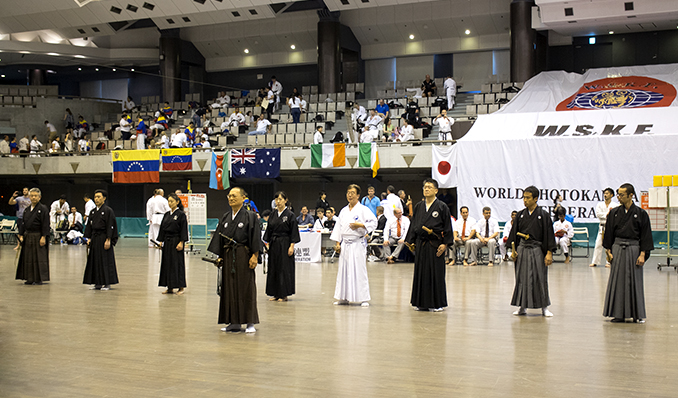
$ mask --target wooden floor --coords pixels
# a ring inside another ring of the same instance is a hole
[[[612,324],[601,316],[609,269],[588,267],[588,259],[578,259],[569,267],[558,261],[549,270],[553,318],[542,318],[538,312],[521,318],[510,315],[515,309],[509,305],[514,281],[513,266],[448,267],[447,280],[449,307],[441,313],[419,313],[409,306],[413,264],[368,264],[372,300],[370,308],[332,306],[337,264],[297,264],[297,294],[287,303],[268,302],[264,292],[265,280],[260,267],[257,271],[260,323],[256,335],[225,334],[217,323],[216,270],[211,264],[200,261],[198,256],[188,256],[187,271],[188,290],[184,296],[162,295],[158,286],[159,254],[140,239],[122,239],[115,249],[121,283],[108,292],[92,291],[81,284],[85,260],[85,247],[51,246],[51,283],[41,286],[25,286],[14,278],[12,246],[0,246],[0,397],[288,397],[307,396],[370,397],[411,396],[505,397],[678,397],[678,275],[672,269],[657,271],[654,257],[645,270],[645,285],[648,319],[646,324]]]

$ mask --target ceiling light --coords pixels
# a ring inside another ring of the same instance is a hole
[[[59,55],[58,53],[50,52],[51,53],[47,53],[47,55],[54,56],[59,56]]]
[[[249,50],[248,49],[244,49],[244,51],[247,55],[249,52]]]
[[[120,14],[122,10],[120,8],[113,6],[110,8],[110,12],[117,13],[115,14]]]
[[[80,67],[79,66],[78,71],[81,71],[83,69]]]
[[[77,29],[79,33],[83,34],[87,34],[86,33],[84,29]]]
[[[74,55],[75,58],[79,58],[81,59],[86,58],[85,56],[81,55]]]
[[[173,19],[170,18],[168,19],[165,20],[169,23],[167,24],[173,24],[175,23]]]
[[[258,12],[254,9],[250,9],[249,12],[252,15],[258,15]]]
[[[187,17],[182,17],[182,20],[187,23],[191,22],[191,20]]]
[[[4,78],[7,76],[3,74],[4,75],[0,75],[0,78]]]
[[[612,34],[614,34],[614,31],[610,30],[608,33],[611,35]]]
[[[234,17],[240,17],[240,13],[236,11],[233,11],[232,14]]]
[[[154,9],[155,5],[152,4],[147,2],[144,2],[144,3],[142,7],[151,11]]]
[[[98,73],[99,69],[100,68],[95,68],[95,72],[96,70]]]
[[[349,5],[349,1],[347,0],[340,0],[343,5]]]
[[[116,68],[113,68],[112,71],[115,72],[116,70]]]
[[[471,31],[467,29],[464,33],[467,35],[468,35],[472,32]]]
[[[19,51],[20,54],[30,54],[30,52],[28,51]]]
[[[131,71],[133,72],[136,70],[133,68],[131,68]]]
[[[296,47],[294,44],[289,47],[293,50],[297,48]]]
[[[416,37],[412,34],[410,34],[409,37],[410,40],[412,40]]]
[[[136,13],[138,9],[138,7],[134,5],[128,4],[126,8],[129,11],[134,12]]]
[[[589,40],[589,44],[594,45],[592,44],[596,44],[596,38],[594,37],[590,37]]]

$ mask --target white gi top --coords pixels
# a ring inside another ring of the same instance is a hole
[[[160,224],[165,213],[170,210],[167,199],[160,195],[156,195],[148,199],[146,209],[147,219],[153,224]]]
[[[414,129],[412,125],[408,125],[400,128],[400,135],[399,140],[402,142],[406,142],[410,140],[414,139]]]
[[[93,200],[89,199],[85,204],[85,210],[84,215],[85,213],[85,217],[89,216],[90,212],[96,208],[96,206]]]
[[[596,211],[596,216],[599,220],[600,225],[605,225],[606,223],[606,219],[608,214],[611,209],[619,206],[619,203],[612,201],[611,201],[609,206],[606,205],[604,201],[599,203],[596,206],[595,213]]]
[[[60,204],[58,199],[51,204],[50,209],[50,219],[51,223],[55,223],[61,220],[66,219],[69,212],[70,206],[65,200],[63,205]],[[61,215],[56,213],[61,209]]]
[[[446,79],[444,83],[444,87],[445,91],[449,94],[456,95],[456,81],[451,78],[447,79]]]
[[[451,127],[454,123],[454,119],[449,117],[441,117],[434,119],[434,123],[438,122],[439,127],[440,132],[449,132],[451,131]]]
[[[314,134],[314,144],[322,144],[324,140],[323,134],[321,133],[319,132],[321,131],[316,130],[316,131]]]
[[[568,236],[566,237],[571,238],[574,236],[574,232],[572,224],[568,221],[566,220],[562,222],[559,220],[553,224],[553,228],[556,233],[561,230],[567,231],[566,232],[564,236]]]
[[[367,207],[359,203],[358,203],[350,210],[348,205],[342,209],[337,218],[335,226],[330,237],[331,240],[338,242],[346,239],[355,240],[360,239],[365,237],[365,235],[375,229],[377,225],[377,219],[373,212]],[[359,228],[355,230],[351,229],[349,225],[354,222],[358,222],[364,224],[366,228]]]
[[[389,193],[385,201],[382,201],[381,205],[384,207],[384,216],[389,220],[395,218],[394,213],[394,209],[397,208],[403,211],[402,203],[399,197],[393,193]]]

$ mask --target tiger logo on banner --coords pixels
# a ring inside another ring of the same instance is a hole
[[[659,107],[669,107],[676,97],[676,90],[674,86],[664,81],[648,77],[638,76],[626,76],[624,77],[606,78],[586,83],[573,95],[558,104],[555,111],[582,110],[623,109]]]

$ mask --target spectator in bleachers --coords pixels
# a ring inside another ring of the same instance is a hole
[[[394,141],[396,137],[396,131],[392,123],[390,118],[386,118],[384,122],[383,128],[383,132],[381,141],[384,142],[390,141]]]
[[[257,122],[257,129],[248,133],[250,135],[264,135],[270,133],[272,126],[271,122],[265,118],[263,113],[261,113]]]
[[[136,106],[131,96],[128,96],[126,100],[123,101],[122,106],[122,112],[124,112],[131,113],[134,109]]]
[[[367,196],[364,196],[361,200],[361,204],[367,207],[377,216],[377,208],[380,204],[380,199],[375,196],[375,188],[370,184],[367,188]]]
[[[510,220],[505,223],[502,235],[502,237],[499,241],[499,246],[500,254],[502,258],[502,261],[509,262],[509,258],[507,254],[506,242],[510,233],[511,229],[517,213],[515,210],[511,212]]]
[[[396,141],[401,142],[406,142],[410,140],[414,139],[414,130],[413,126],[410,125],[407,119],[403,119],[403,126],[400,128]]]
[[[315,216],[315,221],[313,227],[314,230],[321,230],[325,227],[323,227],[325,219],[324,212],[325,214],[325,209],[322,207],[320,207],[316,209]]]
[[[10,141],[9,136],[5,135],[2,142],[0,142],[0,154],[9,154],[10,152]]]
[[[290,112],[293,119],[293,123],[297,124],[300,122],[301,110],[301,101],[300,96],[298,93],[295,95],[293,94],[288,100],[288,105],[290,108]]]
[[[211,148],[211,145],[208,139],[204,136],[200,139],[202,140],[201,145],[202,143],[202,148]]]
[[[45,124],[48,137],[48,142],[53,142],[58,135],[59,135],[57,131],[55,126],[51,123],[49,121],[45,120],[44,124]]]
[[[77,125],[76,123],[75,134],[76,138],[82,137],[89,129],[89,125],[82,115],[79,115]]]
[[[275,97],[274,110],[277,110],[279,108],[280,100],[280,96],[282,92],[283,88],[281,83],[277,80],[275,76],[271,76],[271,80],[268,84],[268,86],[271,90],[272,93]]]
[[[366,143],[368,142],[372,142],[378,137],[379,131],[379,126],[383,123],[383,118],[376,114],[376,110],[371,110],[370,115],[365,121],[365,125],[364,130],[360,138],[360,142]]]
[[[566,212],[565,208],[560,208],[557,213],[559,219],[553,225],[553,229],[555,233],[555,239],[556,243],[561,249],[565,257],[565,265],[570,263],[569,249],[570,241],[574,235],[574,230],[572,225],[569,221],[565,220]]]
[[[213,104],[211,104],[212,109],[227,108],[229,107],[231,99],[230,98],[225,92],[219,92],[218,96]]]
[[[158,135],[158,131],[164,131],[168,129],[169,128],[167,119],[164,113],[165,112],[160,111],[158,116],[155,122],[156,123],[151,126],[150,127],[151,133],[151,137],[154,137]]]
[[[78,144],[78,151],[81,152],[86,152],[90,151],[91,147],[91,145],[87,137],[87,134],[85,134],[79,139]]]
[[[470,249],[472,254],[477,254],[480,248],[487,245],[489,251],[488,260],[488,266],[493,267],[494,263],[497,241],[499,234],[499,223],[493,218],[491,218],[491,211],[490,207],[483,207],[483,219],[479,220],[475,227],[476,233],[475,238],[470,240]]]
[[[169,120],[173,119],[174,111],[170,106],[169,102],[165,102],[164,105],[164,106],[161,110],[164,114],[168,120]],[[159,115],[156,111],[156,117],[160,116]]]
[[[148,131],[144,121],[141,117],[138,120],[136,128],[136,137],[131,138],[136,140],[136,148],[139,150],[146,149],[146,140]]]
[[[172,135],[170,143],[170,148],[183,148],[188,146],[186,133],[180,129],[176,129],[178,130]]]
[[[378,104],[376,107],[376,111],[378,115],[384,119],[388,119],[390,115],[389,111],[390,111],[389,105],[385,103],[384,99],[380,99]]]
[[[275,107],[275,95],[271,89],[267,87],[265,90],[266,90],[266,96],[265,98],[262,102],[262,106],[266,111],[267,119],[270,119]]]
[[[229,131],[235,134],[240,132],[240,126],[243,126],[245,124],[246,118],[242,113],[239,107],[236,107],[234,112],[229,116],[228,123],[228,127]]]
[[[469,210],[467,206],[463,206],[460,208],[461,218],[456,221],[453,226],[454,244],[451,251],[451,260],[449,264],[454,265],[458,248],[463,247],[465,248],[463,263],[464,267],[469,265],[468,260],[472,260],[470,265],[476,265],[476,254],[471,249],[470,241],[473,239],[476,233],[475,228],[476,222],[475,218],[469,217]]]
[[[452,78],[451,74],[448,74],[444,83],[444,87],[447,98],[447,106],[448,110],[453,110],[455,103],[456,94],[457,88],[456,81]]]
[[[62,149],[61,144],[60,137],[58,136],[57,135],[51,143],[50,153],[62,152],[61,151]]]
[[[436,87],[435,80],[431,79],[430,75],[427,74],[421,86],[422,94],[423,97],[433,97],[435,94]]]
[[[18,145],[19,153],[21,154],[25,154],[29,153],[30,142],[27,134],[19,141]]]
[[[408,120],[409,124],[413,126],[413,128],[418,128],[421,124],[421,120],[419,116],[420,114],[420,110],[417,102],[412,99],[408,103],[404,113],[400,116],[404,120]]]
[[[323,127],[321,126],[317,126],[316,132],[314,134],[314,139],[313,143],[316,144],[322,144],[324,141],[324,134]]]
[[[165,131],[163,131],[160,136],[160,142],[159,140],[160,148],[163,149],[168,149],[170,144],[170,141],[168,137],[167,136],[167,132]]]
[[[193,123],[195,127],[201,127],[202,123],[205,119],[207,112],[205,108],[200,106],[200,105],[196,103],[192,105],[192,114],[191,118]]]
[[[119,123],[119,127],[116,129],[119,129],[121,133],[121,139],[124,140],[129,140],[131,136],[132,121],[131,118],[126,114],[128,113],[123,113],[123,114]]]
[[[9,143],[10,153],[14,154],[19,152],[18,145],[18,144],[16,141],[16,137],[15,135]]]
[[[194,122],[190,122],[189,124],[184,131],[186,135],[187,145],[186,144],[187,147],[192,146],[196,139],[197,134],[197,130],[195,126]]]
[[[326,199],[327,196],[325,191],[320,191],[319,194],[319,198],[316,203],[316,208],[323,208],[326,212],[330,206],[327,200]]]
[[[354,125],[353,128],[356,132],[361,130],[360,126],[364,124],[364,123],[367,118],[367,112],[365,108],[361,105],[356,102],[354,102],[353,109],[351,118]]]
[[[297,222],[299,227],[308,228],[312,227],[314,224],[314,217],[309,214],[307,206],[303,206],[302,205],[300,214],[297,218]]]
[[[302,113],[306,113],[308,109],[308,105],[306,99],[305,101],[301,95],[299,95],[300,102],[301,106],[301,111]]]
[[[65,128],[67,133],[71,132],[72,133],[75,127],[75,120],[74,116],[69,108],[66,108],[65,113],[63,120]]]
[[[252,125],[253,125],[255,121],[252,111],[247,111],[246,115],[245,116],[245,120],[244,125],[245,123],[246,128],[248,128]]]
[[[42,149],[43,145],[39,140],[38,140],[36,135],[34,135],[33,134],[32,139],[30,142],[30,152],[32,153],[36,153]]]
[[[439,132],[438,137],[439,141],[448,141],[452,141],[452,134],[451,130],[454,123],[454,119],[447,116],[447,111],[443,109],[439,115],[433,120],[433,124],[437,123],[439,127]],[[452,145],[448,142],[447,145]]]

